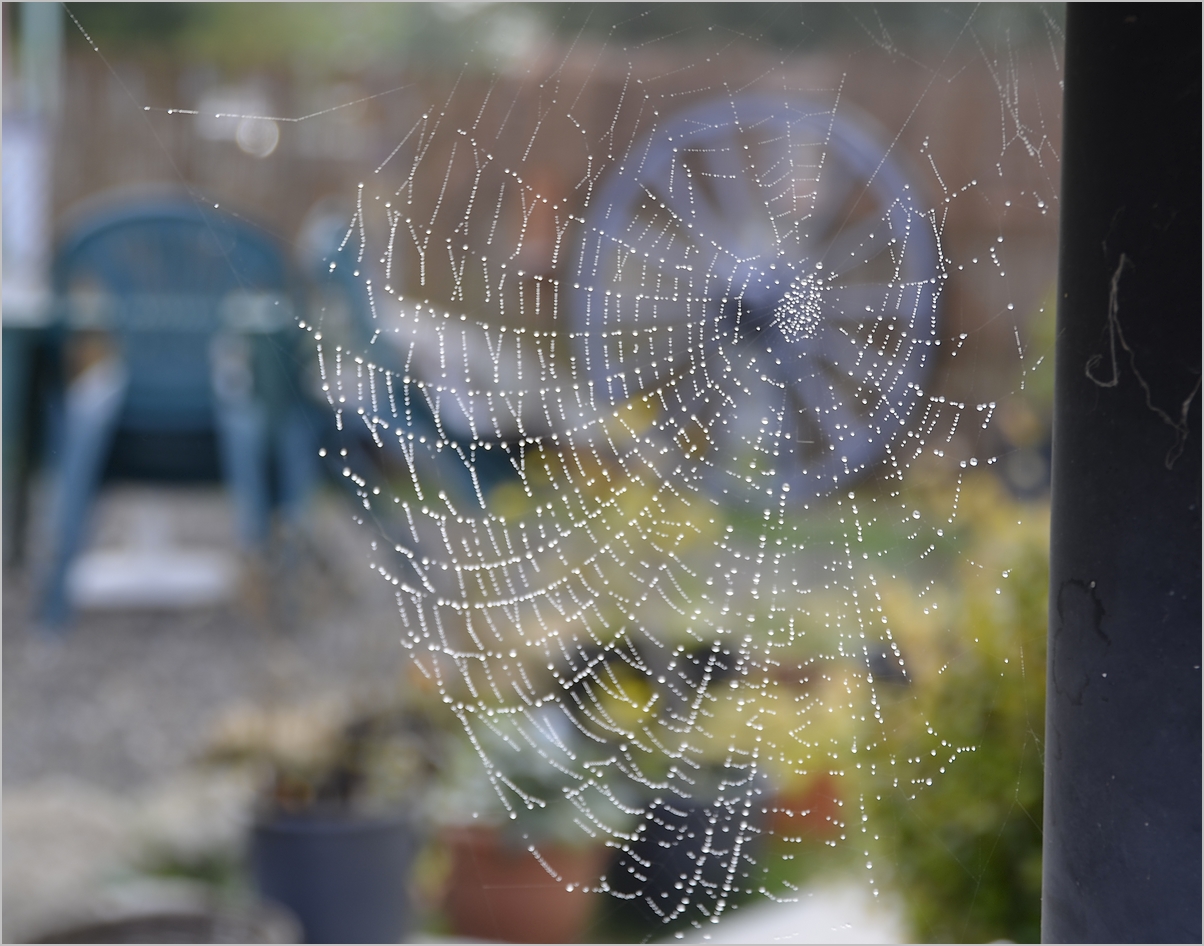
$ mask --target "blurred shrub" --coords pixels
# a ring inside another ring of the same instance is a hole
[[[891,608],[912,681],[908,686],[880,687],[886,732],[862,761],[867,823],[876,839],[876,854],[905,903],[916,937],[922,941],[1039,941],[1045,666],[1048,566],[1048,507],[1013,501],[994,478],[986,474],[965,484],[959,530],[965,539],[948,588],[939,592],[940,610],[916,606],[921,597],[912,589],[911,605]]]

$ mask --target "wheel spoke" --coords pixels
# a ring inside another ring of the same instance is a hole
[[[788,199],[794,195],[798,179],[795,170],[791,144],[790,129],[786,126],[774,124],[757,129],[758,136],[750,135],[751,169],[765,203],[771,206],[784,199]]]
[[[709,245],[723,229],[721,221],[705,198],[701,188],[690,171],[678,161],[672,161],[666,171],[667,181],[650,181],[645,184],[650,197],[664,202],[667,212],[672,214],[681,229],[687,232],[692,241]]]
[[[830,156],[817,157],[813,168],[814,176],[810,181],[812,197],[811,216],[807,223],[807,239],[814,245],[823,245],[830,241],[836,232],[849,221],[859,204],[868,206],[869,200],[864,184],[842,163],[832,161]]]
[[[842,375],[839,370],[821,361],[816,361],[816,370],[799,379],[797,386],[803,403],[820,430],[824,448],[835,455],[846,454],[859,437],[863,444],[869,416],[869,404],[862,404],[861,400],[869,400],[846,375]],[[863,394],[861,398],[855,397],[859,393]]]
[[[600,236],[603,242],[601,249],[602,258],[612,257],[646,259],[653,264],[671,268],[688,263],[691,252],[697,252],[697,239],[687,229],[672,210],[660,207],[660,201],[656,194],[645,192],[632,196],[633,201],[640,201],[630,206],[617,206],[612,209],[613,215],[627,218],[626,226],[620,226],[617,221],[607,221],[606,231]]]
[[[795,465],[811,472],[821,466],[829,454],[822,428],[813,412],[807,408],[797,388],[792,386],[784,390],[784,395],[779,437],[780,451],[794,459]]]
[[[729,133],[717,141],[690,148],[683,156],[683,163],[690,171],[697,195],[712,208],[711,217],[703,229],[704,235],[741,260],[771,252],[774,244],[774,234],[764,196],[760,191],[754,172],[747,166],[739,137]]]
[[[883,318],[886,313],[896,311],[894,290],[886,284],[861,284],[844,286],[825,286],[818,296],[824,322],[839,325],[858,325],[875,322]]]
[[[751,149],[753,165],[760,192],[760,200],[766,209],[768,221],[773,230],[775,251],[779,254],[786,250],[789,255],[802,256],[804,245],[809,242],[810,225],[813,220],[816,200],[816,167],[808,161],[809,149],[796,147],[789,129],[776,126],[764,130],[767,134],[776,131],[776,136],[765,138]]]
[[[734,135],[727,135],[725,139],[692,152],[699,156],[698,173],[704,176],[700,185],[708,194],[724,222],[730,226],[749,216],[750,206],[755,206],[747,168],[740,150],[739,139]]]
[[[832,277],[844,275],[874,260],[888,247],[891,236],[889,222],[880,215],[864,215],[841,226],[825,247],[821,257],[826,270]]]
[[[822,370],[832,370],[837,378],[862,388],[893,388],[900,373],[913,374],[907,366],[917,358],[916,341],[909,330],[906,318],[901,314],[894,313],[876,316],[859,324],[828,324],[822,333],[805,343],[804,360],[818,364]]]

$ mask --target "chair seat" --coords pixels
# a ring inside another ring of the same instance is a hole
[[[281,504],[295,513],[315,479],[316,448],[310,448],[297,399],[286,333],[292,324],[291,276],[280,248],[255,227],[186,198],[142,202],[102,212],[82,222],[57,252],[54,271],[65,331],[107,336],[106,358],[83,373],[66,391],[52,561],[42,604],[43,618],[53,625],[68,616],[65,577],[82,544],[88,509],[102,478],[111,474],[178,481],[220,473],[233,495],[240,539],[248,550],[262,546],[267,537],[271,508],[273,467],[279,475]]]

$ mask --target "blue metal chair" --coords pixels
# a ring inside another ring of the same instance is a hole
[[[262,547],[268,537],[273,492],[270,468],[276,466],[276,497],[286,516],[298,517],[315,480],[315,448],[296,395],[295,368],[287,332],[292,326],[291,280],[283,257],[273,241],[243,222],[186,198],[159,198],[96,213],[79,224],[59,248],[54,265],[54,288],[63,306],[63,329],[67,338],[94,331],[104,337],[106,354],[81,372],[66,388],[58,439],[59,467],[54,499],[51,555],[40,615],[48,625],[60,624],[69,614],[65,577],[86,533],[87,513],[121,434],[134,444],[133,465],[153,468],[183,460],[184,473],[204,472],[185,447],[209,435],[216,443],[221,475],[233,494],[240,543],[248,550]]]

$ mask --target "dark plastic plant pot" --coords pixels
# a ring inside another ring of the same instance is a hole
[[[327,814],[320,815],[278,816],[260,821],[254,828],[251,853],[254,878],[262,895],[290,909],[299,918],[307,943],[398,943],[408,934],[410,914],[407,889],[411,863],[417,847],[413,829],[404,818]]]
[[[628,849],[618,851],[607,875],[610,889],[629,902],[624,912],[632,913],[652,930],[667,924],[680,925],[692,919],[709,917],[718,898],[730,902],[748,893],[750,866],[756,863],[762,844],[758,835],[763,817],[737,803],[704,805],[698,802],[678,799],[670,803],[659,801],[647,807],[644,825]],[[740,827],[746,823],[757,824],[757,831],[750,832]]]

